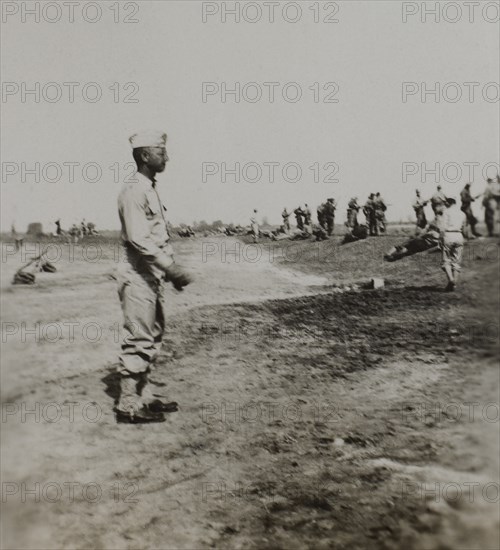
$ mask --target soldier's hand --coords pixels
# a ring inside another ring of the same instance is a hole
[[[192,281],[191,276],[187,273],[180,267],[174,263],[166,270],[165,277],[166,280],[172,283],[172,284],[177,291],[182,291],[185,286],[189,285]]]

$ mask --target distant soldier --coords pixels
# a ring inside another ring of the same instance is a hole
[[[357,217],[360,207],[357,202],[358,200],[356,196],[350,200],[348,204],[347,215],[347,220],[346,225],[351,231],[360,224],[358,222]]]
[[[336,202],[334,198],[329,198],[325,204],[324,211],[324,216],[327,229],[328,236],[332,236],[334,232],[334,225],[336,206],[337,208]]]
[[[62,234],[61,222],[60,219],[59,219],[54,222],[56,226],[56,234],[57,236],[61,236]]]
[[[312,213],[307,203],[305,204],[304,213],[304,225],[309,226],[311,226],[312,222]]]
[[[81,235],[81,231],[79,227],[75,224],[73,224],[70,229],[69,231],[69,235],[73,238],[73,241],[75,244],[78,243],[79,239]]]
[[[495,197],[494,182],[490,177],[487,181],[487,187],[484,193],[483,198],[482,205],[485,210],[485,222],[487,229],[489,238],[494,236],[495,217],[498,207],[500,196]]]
[[[374,203],[375,213],[377,228],[380,232],[385,233],[386,231],[386,213],[387,207],[383,198],[382,198],[380,193],[377,193],[374,199]]]
[[[326,230],[325,209],[326,203],[323,203],[318,206],[317,211],[317,215],[318,223],[321,229]]]
[[[87,227],[85,219],[83,219],[81,223],[81,234],[82,236],[86,236],[88,231],[87,232]]]
[[[416,197],[412,205],[415,212],[417,218],[416,229],[416,236],[427,227],[427,221],[425,213],[425,207],[429,201],[422,200],[419,190],[416,190]]]
[[[454,291],[455,289],[461,268],[461,264],[464,242],[463,232],[466,220],[463,212],[458,209],[455,198],[448,198],[445,204],[445,209],[442,215],[438,217],[438,224],[440,232],[440,245],[442,253],[442,268],[447,276],[448,282],[445,291]]]
[[[304,217],[304,212],[300,206],[294,210],[294,212],[298,229],[303,230],[304,226],[303,215]]]
[[[258,211],[254,208],[253,214],[250,220],[251,225],[251,229],[253,238],[253,242],[256,243],[258,242],[259,234],[259,225],[257,219],[257,215]]]
[[[447,199],[445,195],[442,191],[442,188],[439,184],[437,187],[437,191],[431,198],[431,206],[433,210],[434,214],[442,214],[444,211]]]
[[[378,236],[378,230],[376,216],[374,201],[375,194],[371,193],[368,199],[363,208],[363,213],[364,213],[369,230],[369,236]]]
[[[290,228],[290,223],[289,219],[290,215],[285,207],[283,210],[281,215],[283,220],[283,226],[286,232],[290,231],[291,227]]]
[[[88,221],[87,226],[88,235],[92,236],[97,235],[98,235],[98,232],[94,223],[93,222],[89,222]]]
[[[467,228],[469,227],[473,237],[478,237],[482,235],[476,231],[476,225],[478,222],[477,218],[474,215],[472,209],[472,204],[480,195],[476,197],[472,197],[470,190],[471,184],[467,183],[463,189],[460,194],[461,202],[462,203],[461,208],[462,212],[465,214],[467,222]]]
[[[12,223],[11,228],[11,235],[15,242],[15,250],[16,252],[22,248],[23,242],[24,240],[22,236],[18,235],[18,234],[15,227],[15,223]]]

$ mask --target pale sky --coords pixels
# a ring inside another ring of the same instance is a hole
[[[74,24],[64,15],[59,22],[21,20],[21,13],[10,16],[2,23],[1,68],[3,87],[12,94],[2,98],[1,151],[2,155],[1,230],[8,230],[14,221],[18,231],[25,231],[29,221],[41,221],[46,231],[54,230],[53,221],[60,217],[64,228],[84,218],[102,229],[119,228],[116,200],[121,184],[113,181],[112,165],[120,166],[121,180],[129,172],[122,168],[132,160],[128,137],[137,130],[155,128],[167,132],[170,161],[164,173],[158,176],[159,188],[173,224],[198,220],[247,223],[254,207],[272,222],[279,222],[281,210],[307,203],[313,208],[332,195],[339,203],[338,221],[344,221],[347,199],[357,195],[363,203],[370,192],[380,191],[390,206],[388,220],[405,219],[412,214],[411,204],[416,187],[429,197],[437,186],[431,175],[421,184],[421,173],[402,179],[402,163],[424,163],[428,169],[456,162],[463,175],[453,184],[454,169],[438,176],[447,194],[456,195],[469,180],[467,163],[476,163],[473,192],[484,189],[483,166],[490,165],[488,175],[494,177],[499,159],[499,102],[486,102],[482,93],[486,84],[499,81],[499,24],[487,22],[479,9],[472,24],[466,12],[458,23],[421,21],[418,13],[402,23],[402,1],[338,1],[338,24],[314,23],[313,2],[300,2],[303,12],[301,20],[294,24],[283,21],[279,4],[275,22],[237,23],[230,17],[222,24],[220,13],[202,23],[202,1],[138,1],[137,24],[113,23],[112,2],[102,2],[102,19],[93,24],[82,21],[82,2],[76,6]],[[202,181],[202,163],[242,165],[252,162],[264,169],[260,183],[221,181],[220,173]],[[259,102],[235,101],[231,95],[223,104],[220,93],[202,101],[202,82],[233,85],[257,82],[265,93]],[[402,82],[456,84],[447,90],[452,98],[458,86],[464,96],[459,102],[434,101],[430,95],[423,104],[418,93],[402,101]],[[29,95],[21,102],[21,86],[32,88],[38,83],[58,82],[64,94],[58,102],[36,101]],[[55,162],[63,172],[57,183],[36,182],[30,173],[21,178],[22,168],[33,169],[37,161],[41,168]],[[311,87],[315,83],[338,83],[337,103],[314,103]],[[339,183],[315,182],[311,165],[337,163]],[[299,163],[304,175],[298,183],[284,182],[280,170],[289,162]],[[287,82],[297,82],[304,96],[298,103],[287,103],[280,94]],[[95,104],[82,100],[81,89],[88,82],[98,82],[103,95]],[[81,167],[90,162],[98,163],[103,174],[97,183],[84,182]],[[136,82],[138,103],[123,103],[125,83]],[[278,82],[275,104],[268,103],[264,82]],[[265,163],[278,163],[275,182],[269,182]],[[64,82],[77,82],[74,103],[70,103]],[[468,102],[466,82],[476,82],[474,102]],[[120,2],[120,19],[131,13],[132,3]],[[113,102],[112,83],[121,84],[120,102]],[[75,163],[75,182],[68,182],[69,168],[62,163]],[[320,2],[322,18],[334,3]],[[486,90],[493,99],[499,89],[491,86]]]

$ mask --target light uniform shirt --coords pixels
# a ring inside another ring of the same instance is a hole
[[[152,181],[140,173],[136,173],[136,181],[127,183],[123,187],[118,198],[118,209],[122,228],[121,238],[126,250],[129,261],[139,270],[144,268],[150,271],[156,278],[161,279],[166,269],[174,262],[173,255],[173,249],[169,243],[170,237],[168,232],[164,206]]]
[[[417,211],[418,211],[424,208],[425,206],[425,201],[424,201],[419,197],[417,197],[414,202],[413,205],[414,210]]]
[[[461,232],[463,228],[465,221],[465,214],[460,210],[456,204],[448,208],[446,208],[439,220],[439,226],[442,232]]]
[[[446,197],[445,195],[441,190],[433,195],[431,199],[431,203],[434,205],[438,205],[443,204],[446,202]]]

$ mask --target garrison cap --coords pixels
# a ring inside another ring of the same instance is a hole
[[[136,133],[129,138],[130,143],[133,149],[143,147],[165,147],[167,139],[167,134],[163,132],[154,130],[147,130]]]

